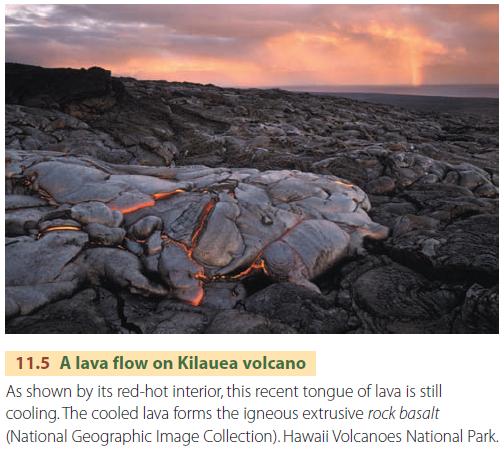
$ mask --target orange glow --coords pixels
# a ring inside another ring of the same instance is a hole
[[[182,249],[187,255],[191,261],[195,262],[195,264],[199,265],[192,257],[192,248],[189,248],[185,243],[178,241],[175,240],[171,238],[167,235],[163,233],[162,238],[164,241],[168,243],[172,243]],[[194,278],[201,281],[205,281],[209,279],[208,278],[204,272],[202,268],[194,274]]]
[[[409,62],[410,78],[411,84],[415,86],[422,84],[423,79],[423,75],[422,71],[423,67],[430,57],[434,55],[439,56],[445,55],[449,52],[441,43],[425,36],[411,26],[399,27],[395,27],[374,22],[366,28],[367,33],[371,36],[394,42],[404,56],[404,60],[407,66]]]
[[[202,269],[201,271],[199,271],[194,274],[194,278],[201,281],[208,281],[209,279]]]
[[[268,271],[265,262],[262,258],[256,260],[253,264],[246,269],[239,273],[235,275],[227,277],[229,279],[234,280],[238,280],[244,278],[248,276],[255,271],[262,271],[265,273],[264,274],[268,275]]]
[[[159,200],[168,198],[174,195],[179,193],[186,192],[185,190],[181,189],[177,189],[177,190],[169,192],[164,192],[154,193],[152,196],[154,200]]]
[[[188,253],[190,249],[189,248],[185,243],[175,240],[170,237],[164,233],[162,235],[162,240],[163,240],[168,243],[172,243],[179,247],[186,253]]]
[[[193,251],[197,244],[199,237],[205,226],[209,216],[215,207],[216,203],[217,203],[216,199],[212,198],[205,206],[198,220],[198,224],[192,235],[191,242],[190,256],[192,256]]]
[[[202,302],[204,298],[205,293],[203,288],[201,288],[193,299],[189,300],[189,303],[193,306],[199,306]]]
[[[182,192],[186,192],[182,189],[178,189],[170,192],[161,192],[152,194],[153,200],[139,203],[125,207],[115,206],[108,206],[113,210],[117,210],[124,214],[127,214],[135,212],[144,208],[151,207],[155,206],[155,201],[165,199]]]
[[[45,233],[57,231],[81,231],[81,228],[77,226],[65,225],[63,226],[51,226],[43,230],[42,233]]]
[[[354,186],[353,184],[347,183],[341,182],[343,181],[336,180],[335,183],[349,188],[353,188]]]
[[[161,58],[149,56],[137,55],[117,64],[104,61],[103,65],[114,73],[141,79],[165,79],[169,81],[187,81],[203,83],[213,82],[217,84],[234,84],[254,86],[258,83],[264,84],[268,82],[268,76],[260,65],[252,60],[242,61],[233,58],[199,57],[172,56],[168,58]],[[74,65],[79,63],[82,67],[82,62],[68,60],[59,62],[60,65]]]
[[[331,30],[311,31],[298,30],[267,37],[244,59],[238,54],[232,57],[228,56],[173,55],[160,57],[140,54],[128,56],[120,61],[109,60],[100,61],[95,58],[75,57],[54,58],[53,66],[76,67],[100,65],[112,71],[115,76],[130,76],[140,79],[162,79],[170,81],[184,81],[222,85],[249,86],[266,86],[302,84],[357,85],[403,84],[420,85],[425,80],[424,69],[431,64],[442,64],[449,60],[455,61],[462,66],[471,55],[464,55],[465,47],[460,45],[449,47],[436,39],[425,34],[414,24],[391,24],[384,18],[357,25],[350,25],[346,31],[340,31],[335,25]],[[477,19],[483,23],[495,24],[496,14],[489,13]]]
[[[190,248],[184,243],[173,239],[164,232],[161,237],[163,241],[175,244],[185,252],[190,260],[195,262],[199,266],[198,262],[194,260],[193,253],[198,241],[199,237],[203,230],[208,220],[209,216],[215,207],[217,202],[217,198],[212,198],[205,206],[202,211],[198,220],[198,224],[192,236]],[[256,271],[263,271],[267,276],[268,273],[266,265],[260,254],[251,265],[239,273],[234,275],[224,275],[208,276],[204,271],[203,267],[192,275],[193,278],[203,283],[215,281],[232,280],[239,280],[246,277]],[[187,301],[194,306],[199,306],[204,298],[204,290],[202,287],[193,299]]]
[[[127,214],[132,213],[145,208],[155,206],[155,202],[153,199],[152,201],[148,201],[128,206],[129,207],[110,206],[109,204],[110,209],[119,211],[124,214]]]
[[[216,275],[212,277],[205,277],[204,281],[213,281],[240,280],[248,276],[256,271],[263,271],[264,275],[269,275],[265,261],[259,256],[250,266],[238,273],[234,275]]]
[[[399,49],[384,49],[374,43],[361,40],[353,40],[334,32],[317,33],[300,31],[294,31],[265,39],[248,59],[240,61],[239,57],[212,57],[171,55],[170,58],[139,55],[133,56],[117,63],[108,60],[98,63],[112,71],[116,75],[130,76],[141,79],[164,79],[170,81],[187,81],[199,83],[211,82],[220,85],[254,86],[285,85],[300,83],[316,84],[409,84],[411,79],[411,64],[401,45],[396,45]],[[97,60],[69,59],[57,60],[56,66],[72,66],[76,67],[97,65]]]
[[[268,54],[268,59],[275,72],[305,72],[312,83],[345,84],[421,84],[423,77],[422,71],[425,64],[429,62],[432,56],[446,55],[448,51],[441,43],[423,35],[412,26],[400,27],[373,22],[366,26],[353,26],[352,30],[355,34],[368,36],[367,40],[353,40],[339,32],[317,33],[296,31],[271,38],[265,44]]]
[[[167,235],[163,233],[161,238],[166,242],[170,242],[177,246],[184,251],[190,260],[194,262],[199,265],[192,257],[192,249],[188,248],[184,243],[172,239]],[[205,295],[203,287],[199,284],[197,294],[192,298],[186,301],[193,306],[199,306],[203,300]],[[208,281],[208,278],[205,274],[203,268],[192,274],[193,278],[201,282]]]
[[[485,29],[493,31],[498,32],[499,24],[499,16],[497,11],[493,10],[485,10],[480,13],[476,15],[476,19],[477,23]]]
[[[40,187],[39,186],[36,190],[40,197],[40,198],[46,201],[50,204],[55,206],[59,206],[59,205],[54,199],[47,191]],[[32,182],[26,179],[25,184],[27,186],[31,186]]]

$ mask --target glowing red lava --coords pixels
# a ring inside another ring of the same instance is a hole
[[[44,230],[44,232],[57,231],[80,231],[81,229],[80,227],[76,226],[64,225],[66,226],[55,226],[49,227]]]
[[[39,239],[44,235],[47,233],[59,231],[81,231],[81,227],[77,226],[67,225],[62,225],[56,226],[50,226],[40,231],[38,235],[37,234],[37,239]]]
[[[155,200],[150,200],[152,201],[148,201],[136,204],[130,205],[126,207],[112,206],[110,206],[110,209],[119,211],[123,214],[127,214],[132,213],[145,208],[155,206]]]
[[[41,233],[45,233],[57,231],[81,231],[81,228],[78,226],[64,225],[60,225],[62,226],[52,226],[48,227],[41,232]]]
[[[193,306],[199,306],[202,302],[204,298],[205,293],[203,289],[204,288],[201,288],[193,299],[189,300],[189,303]]]
[[[221,275],[211,278],[214,280],[239,280],[248,276],[256,271],[263,271],[265,275],[268,275],[268,271],[264,260],[260,257],[254,261],[250,266],[237,274],[233,275]]]
[[[130,205],[123,207],[114,205],[109,207],[113,210],[117,210],[124,214],[129,214],[145,208],[155,206],[156,201],[166,199],[170,197],[179,193],[186,192],[185,190],[181,189],[177,189],[169,192],[160,192],[152,194],[152,200],[147,201],[136,204]]]
[[[192,235],[191,242],[191,247],[189,250],[189,256],[192,256],[193,251],[197,244],[199,237],[205,226],[207,222],[209,216],[215,207],[216,203],[217,203],[216,199],[212,198],[205,206],[199,217],[197,226]]]
[[[181,189],[176,189],[176,190],[169,192],[164,192],[154,193],[152,196],[154,200],[159,200],[168,198],[174,195],[179,193],[186,192],[185,190]]]
[[[197,224],[191,238],[191,245],[189,246],[182,242],[173,239],[164,232],[161,237],[163,241],[172,243],[178,246],[187,254],[188,258],[201,268],[191,276],[202,283],[221,280],[239,280],[248,276],[255,271],[262,271],[268,276],[268,271],[265,263],[260,253],[250,266],[235,275],[224,275],[208,276],[198,262],[193,259],[193,252],[198,243],[199,237],[204,230],[208,220],[217,203],[217,198],[212,198],[204,207],[198,219]],[[172,196],[186,191],[182,189],[178,189],[170,192],[160,192],[152,194],[152,200],[147,201],[122,207],[118,206],[109,206],[112,210],[116,210],[125,214],[129,214],[145,208],[155,206],[156,201],[166,199]],[[59,231],[81,231],[81,227],[69,225],[60,225],[58,226],[51,226],[42,231],[41,235],[48,232]],[[187,301],[194,306],[199,306],[203,301],[205,294],[203,287],[200,285],[194,297]],[[138,240],[139,243],[145,243],[145,240]],[[292,228],[285,232],[290,232]]]

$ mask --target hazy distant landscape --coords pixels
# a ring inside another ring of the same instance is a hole
[[[495,84],[490,85],[436,85],[414,86],[399,85],[383,86],[361,85],[323,86],[292,86],[282,88],[295,92],[308,92],[317,94],[332,95],[366,102],[396,106],[423,112],[470,114],[497,117],[499,105],[499,87]]]
[[[346,98],[373,103],[390,105],[413,110],[425,112],[465,114],[488,116],[498,116],[499,102],[498,98],[466,97],[452,97],[417,95],[403,95],[372,93],[331,93],[328,95],[333,95]]]
[[[453,97],[490,98],[499,98],[499,88],[498,84],[451,84],[449,85],[438,84],[434,85],[422,85],[418,86],[410,85],[348,85],[286,86],[281,88],[293,91],[337,93],[348,93],[352,94],[359,93],[387,94],[417,96]]]

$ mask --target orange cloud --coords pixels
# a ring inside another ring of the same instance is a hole
[[[365,27],[353,27],[351,35],[335,32],[322,34],[297,31],[269,39],[265,44],[265,54],[273,72],[286,74],[293,73],[305,73],[315,83],[349,84],[364,84],[368,83],[381,84],[387,83],[420,85],[422,81],[422,69],[431,56],[445,55],[448,51],[441,43],[424,36],[412,27],[397,27],[373,23]],[[366,39],[359,38],[364,35]]]
[[[307,5],[16,5],[6,9],[6,60],[40,65],[81,67],[97,65],[111,69],[115,75],[123,75],[146,79],[161,79],[244,86],[339,84],[351,84],[498,83],[498,5],[367,5]]]
[[[408,75],[409,72],[409,83],[415,86],[421,85],[423,81],[423,67],[429,61],[432,56],[446,55],[449,51],[443,44],[423,35],[411,26],[406,26],[396,27],[389,25],[385,25],[374,22],[368,26],[364,30],[368,35],[376,39],[392,42],[396,47],[396,53],[402,58],[397,62]],[[378,46],[382,43],[378,41]]]

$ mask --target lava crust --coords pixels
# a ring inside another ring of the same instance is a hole
[[[10,151],[7,155],[7,175],[12,191],[25,191],[10,197],[11,203],[34,205],[22,209],[26,217],[41,215],[36,222],[20,220],[16,225],[26,236],[10,240],[7,249],[8,268],[7,273],[7,316],[30,313],[33,309],[77,291],[87,283],[112,283],[148,297],[166,297],[169,292],[197,307],[205,298],[205,284],[244,279],[258,270],[277,281],[287,281],[319,291],[318,287],[309,281],[325,272],[341,259],[358,251],[364,238],[384,239],[389,229],[371,221],[366,212],[371,208],[366,194],[359,188],[340,178],[286,170],[261,172],[256,169],[214,169],[202,166],[171,168],[162,167],[150,168],[148,176],[142,167],[123,167],[91,160],[47,152]],[[45,264],[33,264],[37,257],[53,261],[49,272]],[[20,274],[28,269],[30,273],[28,280]]]

